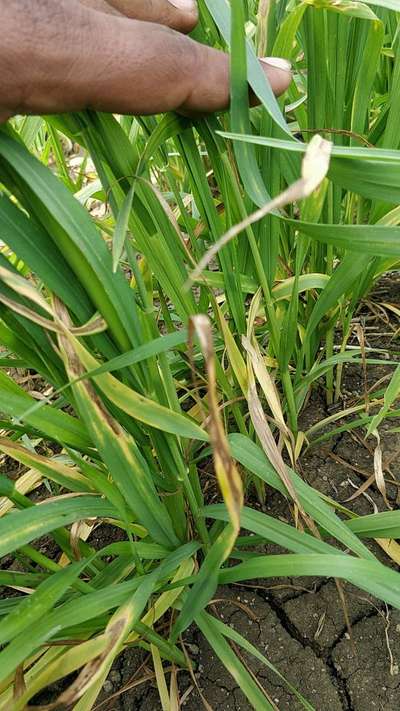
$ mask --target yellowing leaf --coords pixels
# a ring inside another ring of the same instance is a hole
[[[190,329],[191,338],[196,331],[205,360],[208,379],[209,429],[211,445],[213,453],[215,468],[220,488],[229,513],[232,526],[237,537],[240,529],[240,514],[243,503],[243,488],[241,478],[230,454],[229,447],[220,417],[216,389],[215,358],[212,337],[211,323],[205,315],[197,315],[191,320]]]

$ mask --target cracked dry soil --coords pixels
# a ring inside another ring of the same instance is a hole
[[[220,589],[216,595],[219,601],[214,607],[220,617],[256,646],[293,686],[298,689],[317,711],[400,711],[400,611],[387,608],[384,604],[349,584],[342,582],[353,639],[349,635],[335,582],[331,579],[311,578],[291,578],[253,581],[251,586],[236,585]],[[346,501],[373,471],[373,448],[366,446],[358,433],[344,433],[310,450],[301,460],[301,472],[305,480],[323,493],[332,496],[342,502]],[[193,660],[197,662],[196,680],[204,696],[213,711],[250,711],[252,707],[199,632],[191,628],[185,636]],[[121,689],[151,670],[151,664],[142,666],[139,676],[134,676],[145,658],[139,650],[125,650],[112,671],[97,709],[104,711],[162,711],[154,681],[138,685],[120,694]],[[280,711],[300,711],[303,707],[279,677],[241,649],[241,655]],[[400,434],[389,432],[390,425],[383,425],[381,434],[384,457],[396,482],[400,482]],[[200,711],[204,706],[189,674],[180,672],[178,676],[179,690],[184,699],[182,708],[188,711]],[[385,509],[380,493],[373,486],[366,491],[370,499],[362,495],[346,505],[358,514],[368,514],[373,511],[372,500],[381,511]],[[304,429],[327,416],[323,399],[316,395],[304,414]],[[268,490],[266,511],[288,521],[287,503],[277,494]],[[361,389],[363,375],[352,366],[346,375],[349,392],[358,393]],[[394,508],[398,507],[399,494],[397,484],[387,486],[389,500]],[[369,377],[371,384],[388,372],[386,365],[372,368]],[[388,565],[393,564],[380,547],[372,543],[371,548],[377,557]],[[269,545],[264,551],[278,553],[278,548]]]
[[[252,586],[229,586],[218,591],[216,609],[221,618],[254,644],[305,697],[317,711],[398,711],[400,707],[400,611],[387,609],[381,602],[347,583],[343,585],[352,632],[352,642],[349,636],[335,582],[331,579],[293,578],[252,581]],[[373,472],[372,453],[356,438],[346,433],[302,458],[302,472],[305,479],[323,492],[344,501],[354,493],[353,485],[359,487],[365,479],[347,467],[349,463],[369,473]],[[204,639],[196,630],[190,629],[185,636],[197,668],[196,677],[203,694],[212,708],[222,711],[250,711],[251,706]],[[104,711],[162,711],[154,682],[142,684],[113,698],[111,697],[131,681],[144,658],[138,650],[126,650],[111,673],[98,708]],[[300,711],[303,707],[277,676],[248,654],[240,652],[248,665],[280,711]],[[177,678],[181,695],[188,691],[183,706],[187,711],[199,711],[204,706],[189,676],[181,672]],[[385,457],[391,460],[391,470],[396,479],[400,479],[400,466],[395,455],[400,448],[400,434],[386,433],[383,426],[382,443]],[[267,512],[288,520],[287,504],[279,495],[268,492]],[[362,496],[347,505],[360,514],[372,513],[372,503]],[[367,493],[383,511],[382,497],[373,487]],[[311,408],[313,421],[322,417],[320,402],[314,402]],[[377,557],[390,564],[386,555],[375,543],[372,548]],[[396,507],[397,488],[389,485],[388,496]],[[279,550],[269,545],[265,550],[272,553]],[[140,676],[152,668],[143,666]]]
[[[218,605],[218,613],[225,621],[254,644],[311,703],[317,711],[397,711],[400,707],[400,677],[397,672],[396,663],[400,658],[400,611],[390,611],[389,624],[367,599],[361,601],[356,590],[346,585],[346,591],[354,645],[350,642],[334,583],[327,580],[314,592],[289,592],[284,598],[275,595],[274,591],[259,591],[255,593],[243,588],[229,588],[219,591],[220,599],[227,598]],[[251,706],[204,639],[192,629],[187,636],[191,640],[190,647],[198,663],[197,679],[201,690],[212,709],[224,711],[251,711]],[[111,683],[102,699],[110,699],[100,706],[105,711],[161,711],[157,688],[151,685],[140,686],[110,700]],[[244,651],[240,653],[280,711],[300,711],[303,707],[277,676]],[[118,683],[114,685],[116,689],[129,681],[139,664],[138,652],[127,650],[118,662],[118,671],[110,674]],[[182,705],[187,711],[198,711],[204,707],[197,692],[193,688]],[[181,693],[192,684],[189,676],[181,673],[178,678]],[[394,675],[390,674],[390,659],[388,643],[393,657]],[[235,604],[242,602],[251,613],[251,617]],[[321,620],[323,615],[327,626],[326,631]],[[321,627],[324,634],[316,635]]]

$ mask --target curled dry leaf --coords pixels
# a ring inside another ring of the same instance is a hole
[[[320,538],[319,532],[314,522],[304,510],[301,504],[280,450],[274,438],[259,397],[257,390],[254,374],[254,367],[253,360],[257,354],[253,348],[248,349],[248,380],[249,386],[247,398],[250,416],[262,448],[271,463],[275,469],[291,498],[296,505],[295,514],[296,520],[298,512],[311,532],[318,538]]]
[[[376,484],[382,496],[387,507],[391,510],[392,508],[387,498],[386,486],[384,477],[383,468],[383,458],[381,446],[380,436],[378,430],[374,430],[372,433],[375,437],[377,441],[377,444],[374,451],[374,469]]]
[[[0,302],[2,303],[13,311],[33,322],[45,329],[59,334],[62,333],[62,329],[54,322],[41,316],[36,312],[28,307],[23,305],[1,293],[0,294]]]
[[[197,334],[205,360],[208,379],[209,431],[216,472],[220,488],[229,513],[231,522],[236,535],[240,529],[240,514],[243,503],[243,489],[241,477],[231,457],[229,447],[219,413],[219,405],[216,390],[215,358],[213,345],[211,323],[206,315],[197,315],[191,319],[189,330],[189,340],[192,345],[194,331]]]
[[[69,709],[75,704],[96,681],[117,655],[122,644],[126,636],[130,621],[129,616],[121,610],[110,622],[105,631],[104,636],[107,640],[107,644],[101,654],[100,654],[85,665],[74,682],[60,695],[56,701],[45,707],[47,711],[55,711],[58,709]]]
[[[80,540],[87,540],[90,534],[93,529],[94,524],[89,526],[85,521],[80,520],[73,523],[71,527],[70,536],[70,544],[75,560],[80,561],[81,559],[81,553],[79,545]]]
[[[156,678],[156,682],[161,703],[162,709],[164,711],[170,711],[170,703],[168,689],[166,681],[165,674],[160,653],[158,647],[151,643],[150,647]]]
[[[49,315],[53,315],[51,308],[48,303],[36,288],[28,280],[6,268],[0,266],[0,280],[10,288],[21,296],[33,302]]]
[[[178,674],[176,666],[174,665],[171,673],[170,680],[170,692],[169,697],[170,707],[170,711],[178,711],[181,707],[180,701],[180,697],[178,685]]]
[[[248,371],[249,379],[249,388],[247,398],[250,416],[258,437],[260,441],[262,448],[281,479],[291,498],[296,504],[299,510],[302,508],[281,453],[276,443],[263,409],[256,387],[253,370],[251,362],[251,357],[249,357],[249,367]]]
[[[366,492],[375,481],[375,474],[371,474],[371,475],[360,487],[352,486],[357,489],[354,494],[344,500],[343,503],[348,503],[355,500]]]
[[[272,413],[275,422],[279,429],[285,437],[290,438],[291,434],[285,422],[277,389],[265,365],[258,344],[254,341],[253,345],[249,339],[244,336],[242,338],[242,344],[251,360],[252,366],[255,374],[265,396]]]
[[[53,317],[54,321],[47,319],[29,307],[16,301],[5,294],[0,292],[0,302],[12,310],[17,313],[47,330],[60,334],[64,333],[65,329],[58,319],[55,311],[51,306],[42,296],[39,291],[30,284],[29,280],[0,266],[0,280],[20,296],[31,301],[46,313]],[[102,317],[97,312],[87,323],[75,328],[71,322],[69,329],[71,333],[77,336],[89,336],[97,334],[107,330],[108,326]]]
[[[313,137],[308,146],[302,163],[302,177],[290,186],[279,195],[226,232],[206,253],[190,276],[189,285],[198,279],[204,270],[221,249],[240,233],[269,214],[280,209],[293,202],[307,198],[321,183],[328,173],[332,148],[332,143],[324,139],[317,134]]]
[[[95,314],[87,323],[79,327],[72,327],[70,330],[71,333],[76,336],[90,336],[98,334],[107,330],[108,326],[104,320],[99,314]]]
[[[320,136],[316,134],[309,143],[302,164],[302,173],[301,186],[296,182],[292,187],[297,186],[301,197],[294,198],[295,200],[308,197],[322,182],[328,173],[332,148],[333,144]]]

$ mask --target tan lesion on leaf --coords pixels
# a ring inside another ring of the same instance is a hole
[[[67,335],[70,331],[72,327],[72,322],[65,304],[55,296],[53,300],[54,311],[58,320],[65,328],[65,333],[58,335],[58,341],[60,350],[63,355],[66,367],[71,379],[75,379],[85,375],[86,371],[77,354],[74,347],[72,338]],[[92,384],[89,380],[82,380],[79,385],[86,393],[99,415],[116,436],[120,436],[123,432],[122,428],[110,414],[105,407]]]
[[[118,650],[118,644],[123,636],[126,628],[126,618],[120,618],[111,623],[104,635],[108,640],[107,644],[101,653],[84,666],[76,680],[70,685],[68,689],[61,694],[56,701],[45,707],[41,707],[47,711],[69,711],[93,684],[96,680],[97,675],[101,672],[103,665],[112,652]]]

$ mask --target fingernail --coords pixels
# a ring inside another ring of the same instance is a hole
[[[288,72],[292,72],[292,66],[291,62],[286,59],[277,57],[266,57],[264,58],[260,58],[260,61],[268,65]]]
[[[169,3],[178,9],[184,11],[188,12],[192,12],[196,7],[196,5],[195,0],[169,0]]]

